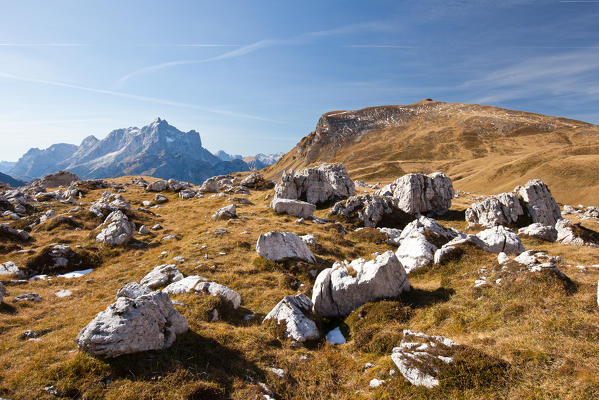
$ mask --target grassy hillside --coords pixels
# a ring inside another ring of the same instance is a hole
[[[274,336],[274,331],[259,322],[283,296],[303,292],[310,295],[314,279],[308,272],[312,268],[323,269],[335,261],[363,257],[370,260],[372,253],[396,249],[385,243],[377,231],[351,232],[342,237],[333,224],[296,224],[293,217],[276,215],[268,208],[267,191],[254,191],[247,198],[255,204],[239,206],[237,220],[214,222],[209,217],[217,209],[230,203],[227,197],[182,200],[172,193],[164,193],[170,200],[156,211],[159,216],[130,211],[130,218],[138,224],[161,224],[165,229],[136,237],[127,248],[110,248],[94,243],[93,232],[98,223],[86,210],[104,191],[95,189],[82,200],[84,209],[73,215],[81,228],[49,221],[33,229],[34,242],[20,247],[39,251],[53,242],[81,247],[102,258],[101,265],[91,273],[76,279],[55,278],[7,286],[7,295],[0,307],[0,397],[19,399],[54,399],[43,388],[53,384],[65,399],[264,399],[258,382],[265,382],[280,399],[428,399],[433,398],[486,399],[590,399],[599,397],[599,310],[595,300],[599,268],[590,268],[585,272],[573,266],[598,264],[597,249],[575,247],[524,239],[526,249],[539,249],[564,258],[563,270],[574,282],[574,288],[565,288],[562,282],[549,275],[524,273],[506,277],[504,285],[474,290],[479,268],[495,266],[497,256],[472,249],[461,260],[423,269],[409,276],[413,290],[402,298],[367,304],[344,320],[329,321],[329,328],[340,325],[349,342],[335,347],[323,341],[312,346],[296,348]],[[243,306],[236,312],[222,313],[219,322],[208,322],[215,301],[209,296],[186,294],[173,297],[185,304],[176,308],[187,318],[190,328],[169,350],[124,356],[113,361],[100,360],[79,351],[72,339],[96,314],[113,302],[118,288],[131,281],[138,281],[156,265],[172,262],[174,256],[186,258],[177,267],[186,275],[199,274],[240,292]],[[395,368],[389,355],[405,328],[446,336],[504,362],[504,367],[490,374],[486,364],[464,360],[465,369],[457,369],[444,377],[440,386],[431,390],[412,386],[399,374],[391,378],[388,370]],[[255,244],[260,234],[274,229],[317,236],[318,245],[311,247],[318,259],[316,267],[299,263],[275,264],[256,257]],[[468,197],[455,200],[452,211],[439,223],[464,230],[466,223],[459,217],[472,200]],[[124,196],[135,209],[155,195],[129,185]],[[31,255],[15,250],[0,255],[0,262],[11,260],[23,266]],[[13,296],[33,292],[44,296],[40,303],[11,303]],[[20,335],[30,328],[40,333],[39,340],[21,340]],[[60,213],[73,207],[56,202],[43,205]],[[373,390],[368,385],[372,378],[386,379],[383,385]],[[70,297],[60,298],[53,294],[64,288],[74,292]],[[270,367],[283,368],[286,377],[281,378],[269,371]],[[176,241],[160,241],[167,234],[176,234]],[[597,230],[599,225],[585,220],[584,225]],[[316,215],[326,217],[328,210],[318,210]],[[246,321],[242,318],[249,313],[256,316]],[[376,365],[365,371],[367,361]],[[218,228],[225,228],[228,233],[218,234]],[[524,183],[524,179],[504,184]]]
[[[299,168],[322,162],[343,162],[353,177],[372,183],[379,181],[386,183],[408,172],[444,171],[453,179],[456,189],[489,193],[500,193],[532,178],[542,178],[550,187],[557,200],[564,203],[585,203],[597,205],[599,190],[599,127],[584,122],[486,106],[428,101],[423,101],[409,106],[382,106],[347,112],[333,112],[323,115],[316,130],[302,140],[274,165],[265,169],[267,175],[276,180],[284,169]],[[362,121],[383,121],[373,125]]]

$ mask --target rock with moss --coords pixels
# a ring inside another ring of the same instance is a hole
[[[278,262],[288,260],[301,260],[312,264],[316,261],[314,256],[303,240],[296,234],[288,232],[271,231],[260,235],[257,241],[256,248],[258,255],[270,261]]]
[[[102,225],[103,229],[101,231],[96,237],[96,241],[110,245],[117,246],[125,245],[134,235],[135,224],[129,220],[125,214],[119,210],[118,211],[114,211],[108,215]]]
[[[407,174],[403,176],[376,192],[377,195],[390,196],[398,199],[398,207],[407,213],[414,214],[432,212],[439,214],[445,213],[451,206],[451,202],[454,195],[454,191],[451,179],[442,172],[437,172],[427,175],[416,173]]]
[[[351,262],[336,263],[331,267],[320,272],[314,284],[312,299],[314,313],[324,317],[335,317],[346,316],[358,307],[368,302],[380,299],[395,297],[411,288],[407,278],[405,269],[392,251],[388,251],[369,261],[358,259]]]
[[[271,321],[284,328],[283,336],[301,343],[312,340],[316,340],[320,338],[320,333],[316,324],[309,316],[313,305],[309,298],[303,294],[295,296],[286,296],[267,314],[262,323]]]
[[[160,292],[152,292],[148,293],[142,288],[134,289],[130,284],[128,289],[119,291],[116,301],[101,312],[86,326],[82,329],[75,340],[80,350],[102,358],[114,358],[122,355],[152,350],[162,350],[171,346],[175,341],[177,336],[185,333],[188,329],[187,320],[172,305],[168,294]]]
[[[306,168],[298,172],[292,171],[283,173],[281,180],[275,187],[275,197],[280,198],[306,201],[316,205],[327,203],[333,201],[343,199],[355,195],[355,186],[343,164],[323,164],[315,168]]]

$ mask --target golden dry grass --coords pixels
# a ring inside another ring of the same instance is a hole
[[[103,264],[90,274],[78,279],[53,279],[6,287],[8,293],[0,307],[0,397],[15,399],[54,399],[43,388],[55,384],[65,398],[104,399],[262,399],[261,388],[246,377],[268,384],[280,399],[363,399],[430,398],[589,399],[599,396],[599,312],[595,297],[599,271],[590,267],[586,273],[572,266],[598,264],[597,250],[524,240],[525,246],[562,256],[568,266],[563,270],[578,286],[574,293],[566,292],[553,278],[523,274],[505,285],[473,290],[478,268],[494,266],[496,255],[471,250],[461,260],[427,268],[409,276],[414,291],[399,299],[367,305],[343,321],[328,321],[329,327],[340,325],[350,339],[346,345],[334,346],[324,343],[297,349],[271,335],[272,331],[259,322],[283,296],[301,291],[310,294],[313,282],[308,265],[264,263],[255,254],[255,242],[260,234],[273,229],[317,236],[318,245],[314,249],[319,270],[340,259],[370,258],[372,253],[395,249],[391,246],[353,232],[343,237],[329,224],[296,224],[293,217],[273,214],[264,195],[273,191],[255,191],[248,197],[255,205],[238,207],[239,219],[215,222],[209,216],[217,209],[228,204],[227,197],[182,200],[172,193],[164,194],[170,199],[157,210],[157,218],[141,213],[130,214],[136,223],[161,224],[165,229],[134,238],[152,246],[108,249],[97,245],[90,234],[91,223],[78,214],[85,229],[78,231],[66,225],[33,232],[36,241],[25,247],[39,250],[52,243],[66,243],[99,253]],[[216,305],[211,297],[186,294],[174,297],[186,306],[176,306],[188,320],[190,332],[179,337],[173,347],[165,351],[136,354],[109,361],[99,360],[78,351],[73,338],[97,313],[113,302],[117,289],[128,282],[138,281],[156,265],[172,262],[174,256],[186,257],[177,267],[186,275],[199,274],[240,292],[242,299],[241,311],[224,313],[218,322],[209,322],[206,313]],[[390,379],[388,370],[394,368],[388,351],[399,342],[403,328],[443,335],[510,364],[497,380],[486,382],[485,363],[471,363],[468,375],[476,378],[464,383],[453,374],[438,389],[430,390],[411,386],[399,375]],[[464,230],[465,222],[455,218],[470,202],[460,197],[442,224]],[[155,195],[130,185],[124,195],[135,209]],[[13,297],[30,291],[44,296],[41,303],[11,303]],[[10,260],[24,266],[29,255],[13,252],[0,255],[0,262]],[[43,333],[37,341],[23,341],[18,338],[27,328]],[[85,209],[101,195],[102,190],[91,191],[82,201]],[[387,380],[380,388],[370,389],[368,383],[373,377]],[[268,367],[282,368],[287,372],[284,380],[269,372]],[[60,289],[70,289],[74,295],[60,299],[53,294]],[[57,203],[45,205],[60,212],[72,208]],[[168,234],[177,234],[177,240],[163,242],[159,239]],[[373,362],[376,367],[363,371],[365,362]],[[254,313],[255,318],[244,322],[242,315]],[[225,228],[229,233],[218,235],[214,233],[217,228]],[[327,216],[327,210],[317,210],[317,216]],[[115,181],[129,182],[129,176]]]

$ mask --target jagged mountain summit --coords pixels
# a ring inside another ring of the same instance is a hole
[[[594,201],[599,187],[599,126],[575,120],[473,104],[447,103],[426,99],[410,105],[394,105],[370,107],[359,110],[327,112],[321,116],[314,131],[304,138],[275,164],[265,169],[265,175],[273,180],[285,169],[297,169],[323,162],[342,162],[353,177],[373,182],[386,181],[409,172],[445,171],[460,190],[499,193],[509,190],[524,179],[542,178],[544,182],[556,188],[554,195],[561,202]]]
[[[60,170],[70,171],[82,178],[107,178],[128,175],[148,175],[167,179],[171,178],[199,183],[212,176],[226,173],[249,170],[249,166],[241,159],[222,160],[203,147],[200,134],[194,130],[184,132],[171,125],[165,120],[158,118],[151,123],[141,128],[133,127],[114,130],[105,138],[101,140],[93,136],[86,137],[79,146],[59,144],[44,150],[32,149],[25,154],[10,171],[11,175],[31,179]]]
[[[240,159],[244,161],[249,166],[250,170],[259,170],[265,167],[273,164],[279,160],[285,153],[280,152],[276,153],[268,154],[259,153],[254,156],[248,156],[244,157],[240,155],[231,155],[221,150],[216,153],[217,157],[223,161],[230,161]]]

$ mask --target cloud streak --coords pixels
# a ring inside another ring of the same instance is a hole
[[[100,89],[79,85],[56,81],[24,77],[8,73],[0,72],[0,78],[24,82],[40,84],[71,89],[123,98],[140,101],[177,107],[184,108],[193,109],[205,112],[239,118],[255,120],[274,123],[283,123],[283,121],[274,120],[269,118],[262,117],[249,114],[201,106],[199,105],[167,100],[153,97],[143,96],[109,90]]]

